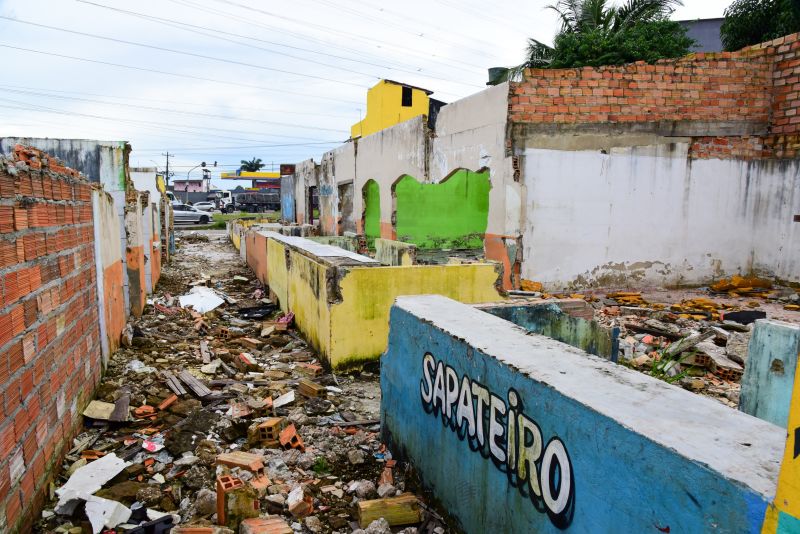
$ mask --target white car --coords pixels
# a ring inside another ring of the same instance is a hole
[[[205,202],[198,202],[193,205],[193,207],[199,210],[207,212],[213,211],[217,209],[216,204],[212,202],[203,201]]]
[[[173,205],[174,219],[175,223],[186,223],[207,224],[211,222],[211,215],[208,213],[197,209],[193,206],[182,204]]]

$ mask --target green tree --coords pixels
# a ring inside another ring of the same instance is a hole
[[[263,168],[265,165],[260,158],[254,158],[249,161],[245,160],[241,160],[241,164],[240,171],[247,172],[256,172]]]
[[[676,7],[682,5],[682,0],[627,0],[622,6],[614,6],[607,0],[560,0],[555,5],[546,6],[557,13],[561,22],[561,27],[556,36],[552,47],[535,39],[529,39],[524,64],[509,70],[509,78],[519,78],[524,68],[563,68],[587,66],[616,65],[642,60],[653,62],[663,58],[679,57],[688,53],[694,41],[686,36],[684,27],[668,19]]]
[[[793,33],[800,32],[800,0],[736,0],[725,10],[725,20],[721,28],[721,36],[723,44],[726,50],[733,51],[752,45],[771,40]]]

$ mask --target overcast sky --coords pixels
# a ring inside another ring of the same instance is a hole
[[[166,150],[177,155],[171,162],[177,179],[203,160],[220,164],[212,175],[238,168],[240,160],[259,156],[266,163],[292,163],[320,155],[349,137],[350,126],[365,113],[366,90],[384,77],[431,89],[437,99],[450,102],[484,89],[488,67],[521,63],[527,36],[550,42],[557,28],[556,18],[543,7],[554,0],[414,0],[392,1],[366,0],[137,0],[0,0],[0,135],[127,140],[133,146],[131,165],[164,167]],[[731,0],[684,0],[685,5],[672,16],[675,20],[720,17]]]

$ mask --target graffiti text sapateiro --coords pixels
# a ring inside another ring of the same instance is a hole
[[[492,460],[498,469],[507,474],[510,484],[517,487],[523,495],[529,496],[536,509],[547,514],[555,527],[566,528],[571,523],[574,507],[574,484],[572,467],[565,445],[555,436],[545,443],[540,429],[536,422],[525,414],[522,400],[514,389],[507,391],[506,400],[496,395],[483,385],[467,376],[459,377],[455,370],[427,353],[422,360],[421,401],[426,412],[441,417],[442,423],[453,430],[461,440],[467,440],[471,449]]]

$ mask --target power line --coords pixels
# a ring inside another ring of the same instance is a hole
[[[0,19],[66,33],[128,45],[156,50],[214,61],[264,70],[335,83],[367,89],[361,85],[356,83],[319,76],[296,72],[223,58],[168,48],[150,44],[131,41],[58,27],[33,22],[0,15]],[[379,80],[380,77],[365,74],[361,74]]]
[[[9,99],[0,98],[0,101],[4,101],[19,104],[16,106],[0,105],[3,108],[35,111],[70,116],[75,116],[91,118],[115,122],[126,122],[140,125],[141,127],[155,129],[159,131],[163,129],[186,134],[195,135],[202,134],[203,136],[236,141],[257,142],[261,140],[221,135],[209,132],[209,129],[204,127],[184,126],[182,127],[202,131],[188,131],[170,127],[168,123],[159,123],[151,121],[144,121],[132,119],[124,119],[81,113],[64,111]]]
[[[52,93],[62,93],[109,98],[123,100],[136,100],[144,102],[153,102],[169,104],[189,105],[198,108],[203,108],[208,106],[194,102],[135,97],[136,96],[122,96],[58,89],[11,85],[0,83],[0,89],[7,89],[37,91],[47,94]],[[251,112],[266,113],[282,113],[296,115],[307,115],[317,117],[322,117],[352,119],[351,115],[339,114],[328,114],[312,112],[306,112],[291,110],[285,110],[231,106],[226,104],[226,108],[235,109]],[[116,105],[121,103],[113,102],[112,104]],[[52,95],[51,96],[58,97],[58,95]]]
[[[135,119],[120,118],[86,114],[70,111],[69,113],[85,116],[92,118],[100,118],[110,120],[126,121],[138,123],[143,123],[173,127],[190,128],[209,130],[208,126],[195,126],[165,122],[155,121],[146,121]],[[287,127],[302,129],[309,129],[321,131],[337,132],[341,133],[345,130],[341,128],[325,128],[313,126],[295,125],[287,123],[271,123],[267,121],[262,121],[263,124],[270,124]],[[261,132],[248,131],[237,129],[229,129],[214,127],[212,131],[239,133],[254,135],[265,135]],[[24,102],[1,98],[0,100],[25,105],[36,105],[29,102]],[[44,109],[49,109],[42,106],[38,106]],[[55,110],[59,112],[64,110]]]
[[[3,47],[26,52],[86,62],[111,66],[133,70],[156,73],[171,76],[197,80],[214,83],[243,87],[284,94],[346,103],[356,105],[361,105],[353,101],[311,94],[299,93],[292,91],[275,89],[268,87],[203,77],[176,73],[143,67],[139,67],[128,65],[67,55],[15,46],[3,43],[0,43],[0,47]]]
[[[290,32],[282,28],[263,24],[250,18],[246,18],[230,14],[229,12],[207,7],[188,0],[167,0],[173,3],[209,13],[225,18],[238,21],[268,29],[280,33],[286,34],[296,39],[300,37],[318,42],[325,46],[333,46],[356,54],[363,57],[371,57],[364,54],[363,50],[347,48],[339,44],[333,45],[328,42],[308,34],[299,36],[297,32]],[[429,52],[421,52],[405,48],[390,45],[390,47],[405,55],[411,55],[440,63],[444,66],[463,72],[463,67],[449,64],[447,60]],[[339,37],[343,35],[349,38],[364,41],[368,40],[356,34],[341,31],[311,24],[305,21],[295,22],[304,28],[311,26],[317,26],[318,31]],[[377,48],[387,44],[371,38]],[[378,60],[387,61],[384,57],[376,56]],[[483,67],[467,64],[469,66],[483,69]],[[464,63],[456,60],[452,60],[458,63]]]
[[[341,144],[345,141],[320,141],[322,142],[300,143],[283,144],[261,145],[226,146],[216,147],[196,147],[174,148],[172,150],[181,151],[185,151],[196,150],[201,151],[220,150],[235,149],[239,150],[244,149],[267,148],[275,148],[301,146],[303,147],[320,145],[337,144]],[[141,152],[154,151],[158,151],[163,149],[135,149]]]
[[[119,106],[145,110],[189,115],[210,118],[215,118],[227,120],[251,122],[284,126],[300,127],[296,125],[285,123],[266,121],[259,119],[244,118],[208,113],[194,112],[164,108],[98,100],[78,97],[73,97],[61,95],[55,95],[44,92],[20,90],[16,89],[7,89],[0,85],[0,91],[23,95],[35,96],[39,96],[84,102],[97,103],[106,105]],[[308,127],[310,128],[325,130],[324,128],[312,127]],[[342,131],[338,129],[333,129],[329,131]]]
[[[359,40],[378,43],[380,45],[398,49],[403,52],[408,53],[411,49],[395,46],[380,40],[362,36],[354,33],[340,30],[326,26],[309,22],[310,21],[300,20],[271,12],[236,2],[232,0],[212,0],[216,2],[234,6],[247,10],[298,24],[315,27],[324,31],[345,36]],[[459,63],[463,65],[481,69],[485,67],[454,59],[449,59],[454,63]],[[431,54],[428,51],[428,57],[437,57],[436,54]],[[425,52],[414,50],[412,51],[425,54]]]
[[[78,2],[146,20],[186,31],[190,31],[216,39],[260,50],[271,52],[295,59],[329,67],[334,67],[327,63],[281,52],[272,49],[254,45],[248,42],[243,42],[221,36],[226,35],[272,45],[310,53],[337,59],[376,67],[388,70],[418,75],[420,71],[407,70],[367,61],[349,58],[316,50],[263,39],[256,37],[234,33],[212,28],[187,23],[175,20],[122,9],[85,0],[77,0]],[[454,80],[449,78],[439,77],[426,73],[426,77],[472,87],[481,87],[476,84]],[[370,77],[374,75],[339,66],[335,69]],[[197,30],[209,31],[215,33],[206,33]]]
[[[338,12],[344,11],[362,19],[370,20],[378,23],[386,27],[392,27],[402,32],[417,38],[426,39],[440,44],[449,45],[453,44],[452,40],[438,39],[429,35],[410,30],[408,24],[400,24],[385,20],[356,9],[332,2],[328,0],[308,0],[314,3],[320,4],[334,9]],[[495,57],[491,54],[488,54],[485,49],[473,48],[469,46],[462,46],[462,49],[488,58]],[[407,17],[403,15],[403,21],[407,22]],[[474,44],[475,40],[473,37],[470,42]]]

